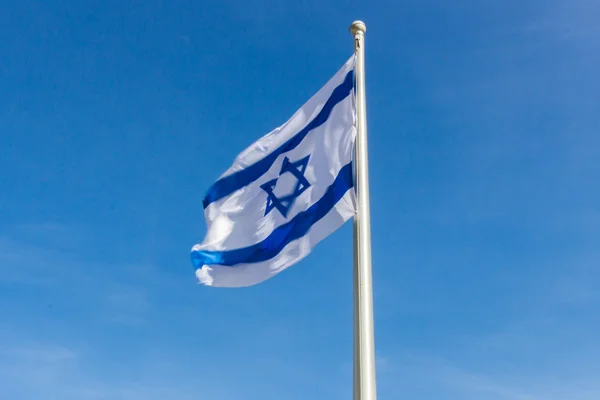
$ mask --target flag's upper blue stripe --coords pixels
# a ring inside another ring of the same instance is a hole
[[[274,229],[269,236],[259,243],[243,248],[225,251],[193,251],[191,255],[192,261],[196,268],[200,268],[204,265],[213,265],[234,266],[238,264],[255,263],[269,260],[277,255],[292,241],[300,238],[305,235],[314,224],[328,214],[349,189],[353,188],[352,162],[342,168],[334,181],[328,188],[322,198],[306,210],[299,213],[288,222]]]
[[[341,102],[351,93],[353,86],[353,71],[350,71],[340,85],[336,87],[316,117],[311,121],[299,132],[264,158],[244,169],[222,178],[215,182],[210,188],[203,201],[203,205],[205,209],[213,202],[218,200],[249,184],[257,179],[269,170],[279,155],[295,148],[306,136],[309,132],[325,123],[329,117],[334,106]]]

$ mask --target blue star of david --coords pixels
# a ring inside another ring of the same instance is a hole
[[[304,175],[310,156],[309,155],[295,162],[291,162],[287,157],[284,158],[279,177],[263,184],[261,187],[268,195],[265,216],[275,207],[285,218],[296,199],[310,186],[310,184]],[[289,194],[282,197],[278,198],[273,192],[277,184],[278,179],[287,172],[291,173],[297,180],[294,190]]]

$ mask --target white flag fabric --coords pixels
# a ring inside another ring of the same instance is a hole
[[[263,281],[287,268],[308,255],[316,244],[336,230],[355,214],[352,164],[355,133],[354,65],[356,60],[353,55],[331,80],[284,124],[260,139],[240,154],[229,169],[211,186],[203,202],[207,224],[207,233],[203,242],[192,247],[191,257],[200,283],[210,286],[227,287],[249,286]]]

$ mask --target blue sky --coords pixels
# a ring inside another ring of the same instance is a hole
[[[281,124],[332,76],[351,54],[352,40],[346,29],[355,18],[368,23],[366,43],[377,358],[379,398],[434,400],[597,400],[600,396],[600,140],[597,135],[600,124],[600,2],[589,0],[462,1],[240,1],[22,0],[0,4],[0,398],[21,400],[304,399],[351,398],[352,318],[351,225],[347,225],[319,245],[309,258],[267,282],[247,289],[212,289],[196,285],[188,250],[205,235],[201,201],[206,189],[249,143]]]

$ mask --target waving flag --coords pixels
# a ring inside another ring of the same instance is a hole
[[[352,56],[330,81],[284,124],[260,139],[240,154],[229,169],[210,187],[203,202],[208,231],[203,242],[193,246],[191,256],[199,281],[208,286],[238,287],[256,284],[282,271],[307,256],[315,245],[336,230],[355,214],[352,164],[355,134],[354,75],[355,56]]]

